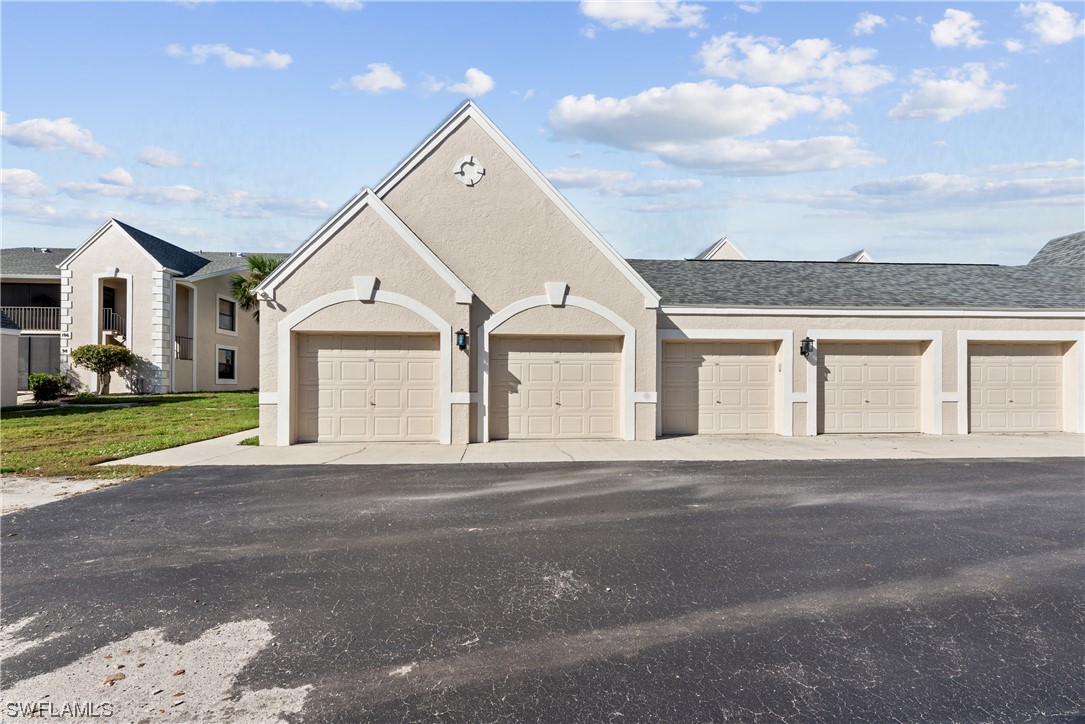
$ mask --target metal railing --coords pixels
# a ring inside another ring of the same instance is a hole
[[[193,340],[191,337],[179,336],[175,336],[175,358],[182,360],[193,360]]]
[[[126,323],[125,318],[115,313],[112,308],[102,308],[102,327],[103,331],[112,332],[122,336],[126,336]]]
[[[60,329],[60,307],[45,307],[5,306],[0,308],[11,319],[23,330],[46,330],[55,331]]]

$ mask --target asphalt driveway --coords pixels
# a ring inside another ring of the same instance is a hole
[[[52,708],[82,702],[111,707],[116,720],[298,721],[435,720],[658,721],[1059,720],[1085,714],[1084,465],[1080,458],[1038,460],[642,463],[333,467],[188,467],[2,518],[3,718],[30,700]]]

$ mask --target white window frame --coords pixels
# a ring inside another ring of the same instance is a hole
[[[216,384],[221,384],[225,385],[229,384],[236,385],[238,382],[238,361],[237,357],[238,353],[237,347],[225,345],[216,345],[214,362],[216,375]],[[218,354],[223,350],[229,350],[233,352],[233,371],[234,375],[233,379],[228,379],[219,377],[219,371]]]
[[[239,319],[240,307],[236,299],[226,295],[218,294],[216,296],[215,313],[216,331],[221,334],[232,336],[238,336]],[[219,302],[224,300],[234,304],[234,319],[235,329],[231,330],[225,329],[220,326],[220,321]]]

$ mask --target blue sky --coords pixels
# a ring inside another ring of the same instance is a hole
[[[832,259],[865,247],[877,260],[1024,263],[1046,239],[1085,228],[1085,24],[1082,3],[695,3],[689,2],[333,3],[2,3],[3,245],[76,246],[111,215],[191,249],[290,251],[361,187],[375,184],[449,112],[469,95],[617,248],[628,257],[684,257],[727,234],[753,259]]]

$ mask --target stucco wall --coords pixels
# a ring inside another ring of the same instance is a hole
[[[280,394],[278,348],[279,324],[286,317],[304,305],[330,293],[354,289],[354,276],[377,276],[379,290],[404,295],[417,300],[445,320],[450,330],[469,324],[468,306],[456,304],[452,288],[399,236],[369,206],[362,210],[289,276],[277,290],[274,303],[261,305],[260,342],[263,351],[260,373],[260,388],[264,398]],[[400,331],[419,332],[442,332],[413,312],[398,306],[382,302],[340,302],[317,312],[293,325],[294,333],[327,331],[386,332]],[[261,440],[263,444],[276,444],[277,403],[261,404]],[[453,364],[453,385],[465,390],[467,382],[467,366]]]
[[[794,342],[792,346],[793,363],[792,390],[798,395],[808,395],[808,370],[813,363],[798,354],[798,342],[813,331],[827,332],[816,336],[823,341],[832,341],[834,330],[840,330],[844,339],[848,333],[867,332],[871,341],[877,341],[879,333],[886,333],[887,340],[914,330],[917,342],[933,335],[941,335],[941,387],[935,391],[939,399],[932,408],[923,412],[928,421],[939,418],[943,434],[961,434],[958,411],[967,403],[967,379],[962,386],[958,381],[960,363],[958,339],[959,332],[995,333],[1007,335],[1004,339],[1039,334],[1074,340],[1081,338],[1083,326],[1080,319],[1000,317],[805,316],[664,314],[659,313],[659,329],[767,331],[783,330],[792,332]],[[1067,372],[1063,377],[1063,408],[1067,418],[1066,430],[1076,432],[1079,418],[1081,372],[1073,363],[1083,354],[1077,345],[1067,344]],[[795,434],[807,434],[807,405],[796,401],[793,406]],[[933,380],[931,365],[937,350],[924,345],[924,377]],[[726,331],[719,337],[726,338]]]
[[[196,389],[200,391],[238,391],[254,389],[259,386],[259,326],[254,319],[251,311],[247,312],[237,309],[237,335],[218,330],[218,295],[233,300],[230,285],[230,273],[196,281],[196,300],[194,364],[196,372]],[[236,384],[221,383],[217,382],[217,345],[236,347]]]
[[[546,282],[566,282],[571,296],[581,297],[606,307],[636,329],[635,371],[637,391],[655,391],[655,311],[645,308],[644,293],[623,276],[473,119],[467,119],[383,197],[389,208],[476,294],[472,305],[456,304],[452,288],[371,209],[364,209],[278,286],[273,303],[263,305],[261,331],[261,441],[274,445],[279,404],[287,404],[294,396],[291,388],[284,397],[279,381],[278,323],[301,306],[331,292],[353,289],[353,276],[376,276],[381,290],[410,296],[436,312],[452,331],[463,327],[472,338],[467,352],[452,350],[451,387],[456,399],[452,413],[452,442],[477,439],[479,383],[478,347],[480,327],[497,312],[526,298],[544,295]],[[293,326],[295,331],[429,331],[433,327],[389,304],[350,302],[322,311]],[[500,327],[500,334],[621,335],[621,331],[606,319],[580,308],[543,306],[515,315]],[[473,188],[462,185],[452,173],[455,162],[471,153],[487,168],[485,178]],[[645,437],[655,432],[638,415],[637,430]]]
[[[20,335],[17,330],[2,329],[0,333],[0,406],[8,406],[16,404],[17,398],[18,343]]]
[[[154,363],[157,351],[152,336],[155,320],[167,312],[156,308],[157,264],[121,230],[114,226],[108,229],[69,265],[70,276],[61,281],[68,284],[68,292],[62,285],[62,331],[70,331],[70,339],[61,341],[61,369],[68,368],[84,387],[94,390],[97,377],[91,372],[68,364],[67,351],[86,344],[101,344],[103,340],[100,334],[102,301],[100,293],[95,293],[102,281],[131,289],[117,295],[118,308],[125,318],[127,327],[125,345],[141,358],[141,366],[154,376],[162,374],[161,365]],[[113,393],[131,391],[127,380],[114,373],[109,390]]]
[[[472,308],[472,329],[477,329],[494,313],[519,300],[543,294],[545,282],[567,282],[570,295],[591,299],[611,309],[638,330],[636,390],[655,391],[654,310],[645,309],[644,294],[631,284],[612,263],[599,252],[523,170],[494,141],[472,118],[465,118],[460,126],[407,176],[382,197],[389,207],[475,292],[478,301]],[[485,166],[485,177],[474,187],[465,186],[452,175],[454,164],[470,153]],[[471,358],[471,379],[477,379],[476,358]]]

